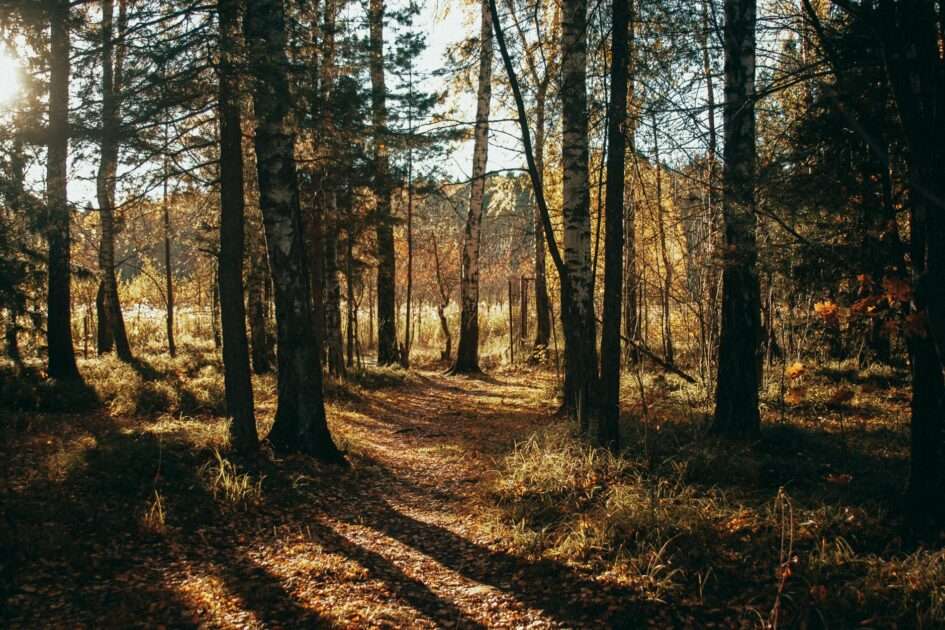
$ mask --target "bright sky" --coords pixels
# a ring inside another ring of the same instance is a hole
[[[21,83],[20,69],[14,59],[7,50],[0,48],[0,107],[6,105],[15,99],[19,92]]]
[[[448,49],[469,37],[478,37],[480,26],[479,6],[459,0],[425,0],[415,26],[425,33],[428,46],[417,59],[417,71],[426,76],[445,65]],[[507,123],[502,125],[493,124],[493,129],[502,128],[506,133],[492,134],[487,170],[522,167],[524,160],[515,139],[518,135],[517,128]],[[78,208],[90,204],[95,205],[94,163],[82,160],[70,162],[71,168],[69,186],[70,201]],[[19,75],[20,70],[13,57],[7,51],[0,49],[0,108],[13,101],[17,96],[21,82]],[[473,148],[471,139],[458,144],[446,163],[440,165],[447,175],[457,180],[465,180],[470,176]],[[454,88],[448,92],[448,106],[454,107],[458,113],[456,118],[472,127],[475,114],[475,93],[471,90],[458,91]],[[449,77],[428,77],[423,88],[430,91],[442,92]],[[498,102],[493,93],[492,118],[508,118],[508,113],[496,113]],[[495,59],[494,73],[502,72],[502,66]],[[42,180],[41,173],[30,173],[38,177],[37,184]],[[475,83],[475,69],[472,76]]]
[[[426,73],[445,65],[447,50],[465,39],[480,36],[480,16],[479,5],[458,0],[426,0],[418,20],[418,25],[426,34],[428,47],[418,60],[418,66]],[[509,168],[518,168],[524,165],[524,158],[515,139],[503,134],[493,134],[490,142],[487,171]],[[469,179],[471,172],[473,144],[471,139],[458,145],[450,157],[449,164],[443,165],[449,175],[458,180]],[[475,94],[471,91],[449,94],[450,104],[455,104],[460,119],[469,123],[470,128],[474,122],[476,105]],[[507,113],[497,114],[498,104],[494,89],[492,104],[492,118],[509,118]],[[430,90],[442,90],[444,78],[436,78],[426,87]],[[494,125],[493,129],[500,127],[508,133],[518,136],[518,128],[508,125]],[[503,72],[496,48],[493,74]]]

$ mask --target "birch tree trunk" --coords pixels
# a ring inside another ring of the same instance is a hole
[[[756,434],[760,427],[758,396],[759,376],[757,366],[760,325],[760,291],[756,265],[757,258],[754,184],[756,175],[755,122],[755,40],[756,0],[725,0],[725,94],[724,117],[723,211],[725,234],[721,334],[713,432],[730,437],[747,437]]]
[[[374,138],[374,190],[376,203],[377,271],[377,364],[386,365],[398,362],[396,332],[395,289],[395,257],[389,174],[389,157],[386,142],[387,113],[384,68],[384,0],[370,0],[369,7],[371,97],[372,101],[372,119]]]
[[[588,409],[597,374],[596,342],[590,250],[589,169],[588,160],[588,122],[586,84],[587,14],[587,0],[577,0],[563,5],[561,33],[562,69],[561,91],[563,128],[562,155],[563,177],[563,220],[564,224],[563,259],[569,281],[562,284],[561,308],[565,337],[566,368],[564,390],[566,407],[574,411],[583,432],[589,429]]]
[[[619,424],[619,397],[621,344],[620,340],[622,284],[623,277],[624,183],[626,148],[627,100],[627,88],[629,68],[629,23],[630,13],[629,0],[612,0],[612,47],[607,131],[610,150],[607,156],[607,177],[605,207],[605,246],[604,295],[601,349],[601,393],[597,432],[597,439],[601,445],[616,451],[620,447]]]
[[[118,358],[127,362],[133,360],[119,299],[115,271],[114,239],[115,235],[115,196],[119,146],[120,104],[124,50],[122,43],[115,52],[115,34],[113,26],[114,0],[102,0],[102,94],[101,155],[96,181],[97,196],[100,212],[100,237],[98,259],[101,277],[99,290],[102,300],[97,300],[99,324],[98,354],[109,353],[114,345]],[[119,40],[123,38],[127,20],[126,1],[120,0],[117,31]]]
[[[461,319],[456,361],[451,370],[451,374],[480,372],[478,361],[479,328],[478,323],[479,289],[479,261],[482,217],[485,206],[485,177],[488,154],[488,143],[493,53],[491,16],[487,2],[483,0],[481,4],[481,26],[479,68],[470,204],[465,228],[461,276]]]
[[[274,282],[277,326],[278,404],[274,423],[268,438],[276,450],[284,452],[301,452],[329,461],[341,461],[343,457],[332,440],[325,417],[319,343],[313,332],[311,291],[303,237],[303,229],[294,152],[295,134],[289,120],[291,104],[286,51],[285,15],[282,0],[257,0],[245,15],[244,30],[250,51],[249,58],[254,81],[254,106],[256,117],[255,146],[261,210],[263,215],[270,265]]]
[[[230,433],[233,446],[240,452],[247,453],[255,451],[258,445],[245,315],[243,277],[245,201],[244,197],[242,135],[240,93],[240,77],[238,69],[241,33],[239,27],[240,0],[218,0],[218,11],[220,38],[219,80],[220,188],[221,201],[220,240],[218,274],[221,308],[222,348],[227,415],[231,418]]]
[[[50,57],[48,147],[46,177],[47,228],[46,233],[48,249],[47,302],[47,320],[48,374],[50,378],[66,380],[80,380],[75,358],[71,326],[71,260],[70,213],[67,194],[67,164],[69,137],[70,34],[69,30],[70,4],[67,0],[57,0],[50,5]]]

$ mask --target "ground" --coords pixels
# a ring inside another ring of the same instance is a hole
[[[301,458],[264,461],[253,478],[262,479],[261,491],[244,505],[216,502],[198,473],[205,454],[193,443],[200,430],[187,425],[208,420],[141,420],[97,414],[21,416],[17,435],[27,438],[5,454],[14,504],[11,510],[22,554],[16,561],[17,582],[4,623],[13,628],[143,625],[177,627],[541,627],[579,626],[635,614],[632,600],[582,574],[548,562],[530,562],[505,553],[483,534],[480,488],[501,453],[520,437],[548,422],[547,377],[479,380],[444,377],[435,372],[420,372],[391,387],[372,390],[369,397],[352,393],[328,406],[333,428],[350,457],[351,470],[328,469]],[[155,496],[160,496],[163,523],[148,523]],[[259,415],[265,415],[273,401],[263,400]]]
[[[778,626],[779,617],[849,619],[882,628],[888,620],[933,619],[942,612],[945,557],[926,554],[920,577],[896,544],[881,501],[898,490],[903,469],[902,436],[862,418],[890,411],[818,407],[810,392],[791,409],[819,416],[819,431],[830,425],[831,450],[777,425],[772,403],[767,406],[772,438],[760,441],[761,460],[721,445],[683,452],[703,430],[702,419],[669,404],[689,396],[660,377],[647,379],[646,423],[625,427],[625,438],[643,445],[640,457],[615,458],[580,446],[554,416],[554,372],[523,369],[473,378],[443,376],[440,371],[377,371],[363,374],[354,384],[330,386],[330,425],[350,463],[350,468],[325,467],[303,457],[278,458],[267,451],[253,462],[227,459],[224,421],[211,415],[131,414],[120,404],[84,413],[13,412],[4,427],[3,595],[8,599],[0,618],[3,627],[189,627],[212,628],[379,627],[501,628]],[[272,377],[256,379],[257,407],[263,434],[274,407]],[[670,409],[688,415],[685,434],[657,420]],[[897,606],[866,590],[875,581],[889,581]],[[905,404],[896,388],[885,391],[895,410]],[[907,576],[919,585],[901,587],[888,574]]]

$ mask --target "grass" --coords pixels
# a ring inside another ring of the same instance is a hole
[[[682,608],[722,611],[727,622],[774,627],[945,626],[945,550],[907,547],[899,533],[898,500],[907,474],[908,434],[899,419],[906,412],[903,374],[887,368],[807,370],[804,400],[792,405],[781,403],[773,386],[765,396],[763,434],[755,444],[738,446],[706,436],[706,409],[687,385],[653,375],[646,379],[646,415],[636,387],[625,392],[625,400],[635,401],[621,419],[626,448],[619,456],[593,448],[572,434],[572,425],[560,421],[523,440],[502,460],[487,490],[493,506],[493,534],[520,554],[566,562],[630,585],[647,598]],[[837,387],[850,388],[856,395],[841,405],[833,402]]]
[[[509,447],[511,434],[495,440],[496,469],[482,486],[468,485],[476,526],[523,564],[548,562],[557,571],[593,576],[600,584],[617,584],[656,607],[688,613],[697,625],[793,627],[945,627],[945,554],[940,545],[915,549],[901,539],[898,502],[908,471],[908,382],[898,369],[842,364],[792,370],[782,386],[779,373],[772,374],[762,395],[763,432],[755,444],[731,444],[707,437],[708,411],[703,390],[669,375],[642,373],[642,388],[627,374],[621,430],[626,449],[618,455],[589,447],[566,422],[553,421]],[[183,338],[181,355],[145,354],[136,366],[108,357],[79,360],[86,387],[74,388],[14,374],[0,365],[0,405],[7,410],[3,445],[15,478],[16,515],[22,521],[13,540],[0,531],[0,545],[26,557],[89,558],[88,540],[114,529],[132,537],[127,546],[158,564],[183,548],[207,550],[204,529],[226,536],[235,518],[251,524],[274,556],[284,552],[271,515],[277,504],[290,523],[299,510],[299,492],[318,505],[345,505],[383,469],[369,464],[377,449],[410,448],[388,456],[409,468],[423,457],[446,469],[462,469],[472,450],[469,443],[444,432],[470,421],[466,439],[485,450],[479,423],[489,416],[494,435],[514,413],[547,415],[555,391],[536,389],[527,404],[498,391],[503,382],[543,380],[505,367],[493,381],[441,380],[395,367],[354,370],[345,382],[326,381],[332,430],[356,462],[350,477],[326,481],[326,472],[291,459],[243,464],[229,456],[220,361],[213,344]],[[290,555],[300,585],[323,575],[360,588],[371,579],[350,546],[312,552],[309,539]],[[179,589],[224,615],[228,605],[210,592],[246,579],[270,580],[238,556],[192,572]],[[261,436],[275,406],[275,378],[267,375],[254,381]],[[367,615],[371,623],[407,619],[412,607],[389,608],[385,602]],[[391,424],[402,405],[409,419],[422,415],[424,425]],[[486,405],[493,406],[450,415],[436,406]],[[355,619],[357,605],[335,610],[342,619]],[[381,503],[374,521],[375,528],[392,514]],[[69,525],[54,531],[43,526],[50,521]],[[281,554],[268,567],[287,567]],[[80,532],[64,542],[62,531]],[[252,539],[239,553],[252,553]],[[786,397],[793,387],[803,395]]]
[[[208,488],[214,497],[228,507],[239,509],[259,504],[263,495],[263,476],[255,479],[247,472],[241,472],[236,464],[222,456],[219,450],[214,450],[214,458],[201,467],[201,476],[205,479]]]

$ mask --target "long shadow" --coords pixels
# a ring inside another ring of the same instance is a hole
[[[180,443],[158,441],[152,434],[124,433],[116,428],[95,432],[95,446],[84,453],[66,478],[33,483],[22,493],[4,491],[2,501],[10,554],[3,562],[13,568],[2,591],[9,598],[0,608],[0,626],[30,628],[89,623],[92,627],[128,627],[141,624],[188,628],[202,624],[199,612],[164,577],[179,578],[168,563],[181,557],[197,570],[217,577],[263,623],[326,628],[329,624],[297,601],[279,578],[247,556],[236,541],[219,535],[240,517],[221,514],[197,473],[202,458]],[[150,534],[140,526],[141,509],[159,489],[168,508],[166,533]],[[207,527],[216,530],[211,541],[182,533]],[[6,462],[16,440],[5,439],[1,450]],[[21,458],[15,465],[28,465]]]
[[[468,579],[509,594],[522,603],[540,610],[562,624],[581,627],[635,627],[643,624],[646,607],[633,590],[595,580],[563,564],[549,560],[534,561],[493,549],[466,539],[443,527],[418,520],[405,514],[376,493],[377,488],[389,489],[406,503],[422,506],[430,501],[428,490],[397,476],[376,461],[355,485],[343,479],[323,479],[325,483],[344,483],[347,487],[343,499],[320,503],[325,515],[352,525],[371,528],[396,540]],[[396,569],[399,592],[415,607],[439,621],[456,621],[451,617],[462,614],[454,603],[448,603],[446,619],[435,611],[445,603],[426,587]],[[320,525],[316,531],[324,544],[383,574],[392,564],[375,552],[360,548],[326,527]],[[312,502],[304,492],[289,497],[289,506]],[[289,479],[283,478],[276,481],[280,487],[292,487]],[[459,616],[467,624],[477,623]],[[284,470],[270,473],[276,475],[285,474]]]

